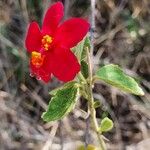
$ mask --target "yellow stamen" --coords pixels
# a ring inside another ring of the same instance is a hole
[[[44,58],[45,57],[41,55],[41,53],[34,51],[31,53],[31,63],[37,68],[41,67],[43,64]]]
[[[47,35],[43,36],[42,40],[42,44],[43,48],[47,51],[48,50],[50,45],[52,42],[53,41],[51,36]]]

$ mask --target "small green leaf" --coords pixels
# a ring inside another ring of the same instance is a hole
[[[52,93],[53,96],[50,102],[49,103],[47,111],[42,114],[42,117],[44,121],[48,122],[58,120],[66,116],[73,108],[77,100],[79,93],[78,95],[79,91],[78,85],[77,87],[76,84],[72,82],[70,82],[69,85],[65,85],[65,86],[58,89]]]
[[[87,78],[88,78],[88,65],[85,61],[81,61],[81,71],[84,77]]]
[[[72,50],[78,59],[81,60],[82,53],[84,48],[85,38],[83,40],[74,47],[73,46]]]
[[[108,117],[104,117],[106,118],[102,119],[100,126],[100,130],[101,132],[105,132],[109,131],[113,128],[113,124],[112,119],[111,121]]]
[[[87,150],[99,150],[95,145],[89,144],[86,149]],[[85,145],[82,145],[78,147],[77,150],[85,150]]]
[[[85,47],[86,47],[90,48],[91,46],[91,44],[89,36],[86,36],[85,41],[85,45],[84,43]]]
[[[144,94],[143,90],[139,87],[136,81],[132,78],[124,73],[120,67],[119,69],[119,66],[112,64],[108,65],[107,65],[99,69],[96,74],[98,77],[100,79],[111,85],[120,89],[127,92],[137,95],[144,95]]]
[[[87,53],[86,49],[88,46],[89,50],[91,48],[91,44],[89,36],[86,36],[84,44],[84,47],[82,51],[81,58],[80,60],[82,61],[83,59],[85,61],[87,57]]]
[[[72,50],[77,57],[80,61],[85,60],[87,56],[86,51],[86,47],[90,48],[90,43],[91,45],[90,40],[88,34],[83,40],[74,47],[73,46]]]
[[[100,107],[101,105],[100,101],[94,101],[94,107],[95,109]]]

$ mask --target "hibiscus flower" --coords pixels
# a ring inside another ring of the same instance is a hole
[[[80,71],[80,65],[77,59],[73,53],[70,49],[78,44],[84,37],[87,33],[89,29],[89,24],[86,20],[79,18],[72,18],[65,21],[61,23],[61,22],[63,15],[63,5],[61,2],[57,2],[50,7],[48,9],[43,20],[42,28],[40,29],[38,24],[36,23],[38,22],[32,22],[29,26],[25,41],[25,45],[27,49],[28,52],[31,53],[30,63],[30,67],[31,73],[32,75],[36,76],[37,79],[40,79],[46,82],[48,82],[51,78],[52,74],[60,80],[66,82],[73,80],[78,72]]]

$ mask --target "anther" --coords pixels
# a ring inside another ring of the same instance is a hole
[[[43,48],[47,51],[49,47],[52,42],[52,37],[48,35],[44,35],[46,36],[43,36],[42,40],[42,44]]]
[[[45,57],[41,55],[41,53],[34,51],[33,51],[31,55],[31,63],[37,68],[41,67],[43,64],[44,58]]]

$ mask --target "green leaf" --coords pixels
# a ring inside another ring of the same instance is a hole
[[[44,121],[48,122],[57,120],[61,119],[67,115],[73,108],[77,100],[79,94],[77,93],[79,93],[79,89],[77,85],[74,83],[73,85],[73,82],[69,82],[71,83],[67,83],[70,85],[65,85],[64,87],[60,88],[55,91],[52,92],[53,96],[50,102],[49,103],[47,111],[42,114],[42,117]]]
[[[94,107],[95,109],[100,107],[101,105],[100,101],[94,101]]]
[[[113,127],[113,121],[107,117],[103,118],[105,119],[102,119],[100,126],[100,130],[101,132],[105,132],[110,131]]]
[[[82,53],[84,48],[85,38],[83,40],[74,47],[73,46],[72,50],[79,60],[81,60]]]
[[[100,150],[94,145],[90,144],[88,145],[86,150]],[[78,147],[77,150],[85,150],[85,145],[82,145]]]
[[[87,53],[86,49],[88,46],[89,50],[91,48],[91,44],[89,36],[86,36],[84,44],[84,47],[82,51],[81,58],[80,60],[83,61],[84,60],[85,61],[87,57]]]
[[[124,91],[137,95],[144,95],[144,94],[143,90],[139,87],[136,81],[132,78],[124,73],[120,67],[119,69],[119,66],[112,64],[108,65],[107,65],[99,69],[96,74],[98,77],[100,79],[107,83]]]
[[[83,40],[74,47],[73,46],[72,50],[77,57],[80,61],[85,60],[87,55],[86,52],[86,47],[90,48],[90,41],[89,36],[86,36]]]
[[[81,71],[84,77],[87,78],[88,78],[88,65],[85,61],[81,61]]]
[[[73,86],[76,85],[76,87],[78,83],[75,81],[70,81],[72,82],[68,82],[62,86],[54,89],[55,90],[52,90],[48,93],[51,95],[55,95],[57,92],[58,91],[64,88],[68,87],[68,88]]]
[[[85,44],[84,45],[89,48],[91,47],[91,44],[89,36],[86,36],[85,40]]]

